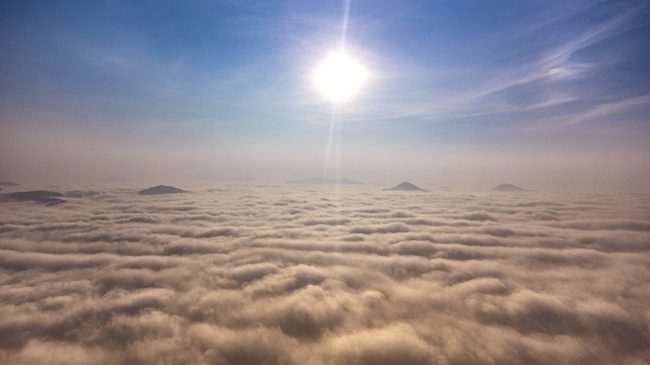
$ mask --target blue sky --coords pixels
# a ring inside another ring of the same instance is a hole
[[[0,6],[0,118],[1,143],[0,175],[3,179],[60,180],[63,175],[91,179],[100,175],[89,166],[102,165],[100,177],[130,178],[146,166],[158,166],[148,178],[165,179],[164,169],[191,165],[197,170],[219,170],[218,178],[265,178],[284,180],[311,176],[322,170],[332,107],[319,95],[311,80],[311,72],[340,43],[344,4],[337,1],[100,1],[4,1]],[[388,181],[386,169],[397,179],[411,177],[429,183],[481,186],[507,179],[557,188],[585,185],[596,174],[608,175],[601,185],[636,190],[649,188],[650,93],[650,4],[637,1],[380,1],[351,1],[346,50],[369,69],[372,76],[355,99],[338,107],[342,175],[373,181]],[[530,171],[558,177],[541,179]],[[203,173],[183,171],[184,176],[197,176]],[[571,179],[561,176],[568,171],[574,174]]]

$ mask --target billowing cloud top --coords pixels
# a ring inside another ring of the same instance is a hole
[[[416,193],[384,192],[363,187],[232,186],[215,190],[197,186],[182,186],[191,193],[166,196],[139,196],[136,189],[101,189],[66,192],[67,203],[49,207],[33,202],[3,202],[0,218],[0,364],[554,364],[641,364],[650,360],[650,198],[640,195],[607,196],[442,192]]]

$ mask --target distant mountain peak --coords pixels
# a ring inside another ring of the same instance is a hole
[[[504,183],[496,186],[491,190],[493,190],[505,192],[512,192],[522,191],[526,190],[522,188],[508,183]]]
[[[187,191],[170,186],[160,185],[153,187],[142,190],[137,194],[144,195],[160,195],[180,193],[186,193]]]
[[[46,204],[47,206],[51,206],[67,202],[67,201],[59,198],[65,196],[61,193],[56,192],[41,190],[36,190],[34,191],[29,191],[17,192],[5,195],[3,198],[4,201],[18,202],[22,202],[33,201]]]
[[[382,190],[385,191],[395,190],[408,191],[419,191],[428,192],[428,190],[423,189],[411,183],[407,182],[402,182],[402,183],[392,188],[384,189]]]
[[[289,184],[330,184],[347,185],[362,184],[362,183],[351,180],[347,178],[337,179],[315,178],[311,179],[288,181],[285,183]]]

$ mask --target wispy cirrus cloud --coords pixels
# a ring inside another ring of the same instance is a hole
[[[402,118],[410,118],[422,128],[431,123],[431,129],[436,129],[435,124],[462,122],[463,125],[479,123],[487,118],[491,121],[497,119],[506,124],[517,125],[545,124],[546,116],[551,115],[570,124],[577,114],[591,113],[595,115],[612,100],[641,98],[647,90],[636,90],[631,96],[625,87],[611,87],[598,80],[620,77],[617,63],[626,62],[638,52],[631,49],[614,54],[601,45],[621,38],[621,48],[625,49],[624,35],[635,32],[647,25],[641,19],[648,9],[642,6],[619,7],[600,4],[587,4],[577,9],[566,8],[562,11],[549,11],[529,17],[528,21],[522,21],[491,34],[482,34],[471,40],[471,46],[459,46],[467,53],[472,49],[476,58],[485,57],[491,62],[466,62],[454,68],[436,68],[436,63],[396,65],[392,67],[413,71],[413,77],[399,89],[405,92],[399,102],[387,100],[380,112],[373,113],[370,105],[363,109],[363,113],[354,114],[363,119],[398,121]],[[606,55],[603,57],[576,57],[587,50]],[[563,124],[549,123],[546,128],[562,128]],[[452,59],[454,50],[449,50],[444,59]],[[509,52],[501,53],[497,50],[505,48],[504,43],[508,45]]]

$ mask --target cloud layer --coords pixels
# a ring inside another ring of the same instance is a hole
[[[182,187],[194,192],[169,196],[137,196],[137,189],[105,189],[62,191],[69,203],[48,207],[32,202],[3,202],[0,220],[0,363],[23,364],[554,364],[641,364],[650,361],[650,197],[639,195],[554,195],[530,192],[516,194],[438,191],[427,193],[383,192],[371,187],[230,186],[220,189]]]

